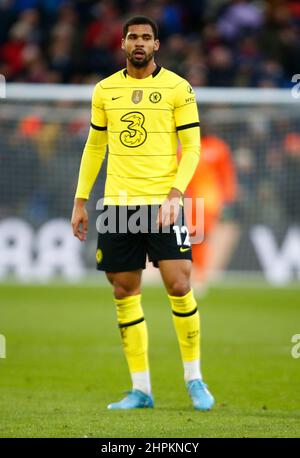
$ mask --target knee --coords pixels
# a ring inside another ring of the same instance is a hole
[[[113,293],[115,298],[118,299],[123,299],[131,295],[134,295],[134,293],[132,294],[131,290],[121,285],[113,285]]]
[[[133,279],[127,278],[122,275],[111,273],[106,273],[107,278],[112,286],[113,290],[114,297],[117,299],[123,299],[129,296],[132,296],[140,294],[140,281],[138,277]]]
[[[181,297],[186,295],[190,290],[190,284],[188,280],[186,279],[177,279],[172,282],[172,283],[168,285],[168,293],[170,296],[174,296]]]
[[[118,299],[123,299],[129,296],[132,296],[140,294],[140,292],[139,288],[134,288],[129,285],[124,284],[116,282],[115,282],[112,284],[113,288],[113,293],[115,298]]]

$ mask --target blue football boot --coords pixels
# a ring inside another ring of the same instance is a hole
[[[147,408],[154,408],[154,403],[152,395],[148,395],[140,390],[134,389],[131,391],[126,392],[127,396],[118,402],[109,404],[106,408],[113,410],[124,409]]]
[[[198,410],[205,411],[210,410],[213,406],[215,402],[212,394],[208,391],[207,386],[204,382],[199,379],[195,379],[188,382],[187,384],[188,392],[193,404],[194,408]]]

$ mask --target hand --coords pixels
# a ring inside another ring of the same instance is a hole
[[[167,197],[159,209],[156,222],[157,226],[165,227],[174,224],[179,214],[180,208],[180,200],[182,196],[181,192],[175,188],[172,188]]]
[[[88,228],[88,214],[85,205],[86,200],[84,199],[75,199],[72,215],[71,222],[72,227],[74,236],[78,238],[81,241],[86,241],[86,239]]]

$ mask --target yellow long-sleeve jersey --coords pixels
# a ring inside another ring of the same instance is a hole
[[[108,144],[108,153],[107,176],[105,186],[104,205],[113,205],[161,204],[173,186],[183,193],[193,175],[199,159],[200,149],[200,136],[199,121],[194,91],[187,81],[174,73],[158,66],[151,75],[143,79],[136,79],[129,76],[126,70],[122,70],[99,82],[95,87],[92,99],[92,108],[91,125],[81,162],[76,197],[88,199],[106,153],[106,148]],[[179,166],[177,159],[178,137],[181,144],[182,154]]]

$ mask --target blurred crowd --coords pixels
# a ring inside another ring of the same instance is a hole
[[[160,30],[161,50],[157,59],[158,63],[186,77],[193,86],[286,87],[290,87],[293,74],[299,73],[300,51],[300,4],[299,0],[157,0],[77,0],[73,1],[59,0],[0,0],[0,73],[6,77],[7,81],[41,83],[93,83],[124,67],[124,56],[120,48],[123,21],[133,15],[148,15],[157,21]]]

